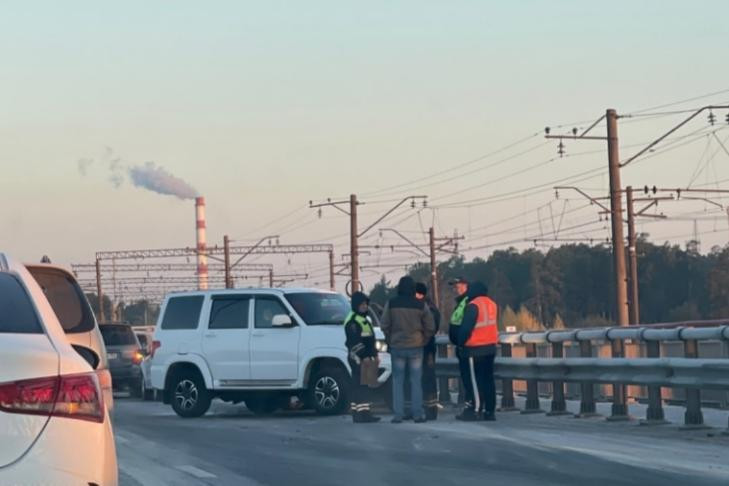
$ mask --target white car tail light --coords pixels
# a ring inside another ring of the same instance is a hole
[[[77,374],[33,379],[0,384],[0,411],[9,413],[54,416],[91,421],[100,423],[104,421],[104,412],[103,401],[96,373]]]

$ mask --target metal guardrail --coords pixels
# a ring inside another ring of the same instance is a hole
[[[645,341],[729,340],[729,324],[711,327],[681,327],[667,328],[668,324],[659,324],[657,329],[654,325],[622,327],[593,328],[570,330],[553,330],[537,332],[507,333],[501,333],[499,337],[500,344],[544,344],[564,342],[628,340]],[[449,344],[448,336],[440,335],[435,338],[438,345],[445,345]]]
[[[608,359],[592,358],[497,358],[495,362],[495,376],[499,379],[522,380],[532,380],[549,382],[603,383],[607,384],[618,383],[633,385],[709,389],[729,389],[729,360],[712,359],[664,358],[627,359],[623,358]],[[438,376],[459,377],[458,361],[454,358],[440,358],[438,362]]]
[[[703,415],[701,411],[701,390],[714,390],[729,391],[729,359],[707,359],[699,357],[698,343],[702,341],[716,341],[729,342],[729,321],[710,321],[721,325],[708,327],[672,327],[668,324],[642,326],[557,330],[539,332],[505,333],[500,334],[500,356],[496,359],[495,376],[502,381],[501,410],[515,410],[513,380],[526,381],[526,406],[523,413],[541,413],[538,383],[552,383],[551,415],[566,414],[565,383],[580,383],[580,416],[596,416],[595,384],[612,384],[612,421],[629,419],[626,385],[634,385],[648,387],[648,411],[644,423],[653,424],[665,423],[661,388],[684,389],[686,397],[685,426],[691,428],[703,427]],[[448,378],[459,377],[458,360],[447,355],[442,345],[436,373],[442,378],[441,386],[447,386]],[[682,343],[685,357],[661,357],[661,344]],[[645,346],[645,358],[625,358],[625,345],[630,342]],[[597,358],[593,356],[593,346],[598,343],[609,343],[612,358]],[[564,357],[565,343],[573,343],[579,346],[579,357]],[[512,348],[516,345],[526,347],[526,358],[512,357]],[[538,357],[537,345],[551,346],[551,357]],[[435,343],[448,346],[448,336],[438,336]]]

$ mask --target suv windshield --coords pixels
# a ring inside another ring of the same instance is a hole
[[[129,326],[123,325],[101,325],[100,329],[105,345],[109,346],[132,345],[138,345],[138,342],[133,331]]]
[[[45,268],[41,266],[26,266],[29,271],[43,290],[52,308],[66,333],[76,333],[87,332],[93,329],[95,324],[91,309],[82,291],[75,280],[63,271],[52,268]]]
[[[350,310],[350,303],[342,294],[310,292],[311,293],[294,293],[284,295],[287,300],[307,325],[342,325]]]

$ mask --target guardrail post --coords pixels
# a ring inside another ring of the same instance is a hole
[[[502,395],[501,404],[499,411],[503,412],[514,411],[518,410],[515,405],[515,402],[513,388],[513,381],[510,379],[502,379]],[[501,356],[505,358],[512,358],[512,345],[507,343],[501,343]]]
[[[665,416],[662,404],[662,394],[661,387],[653,386],[648,386],[647,390],[648,394],[648,407],[646,417],[646,419],[639,422],[643,425],[660,425],[670,423],[665,418]],[[648,358],[660,358],[660,342],[651,340],[652,341],[646,341],[646,353]]]
[[[684,425],[681,429],[694,429],[709,428],[704,425],[704,420],[701,408],[701,393],[700,389],[694,388],[688,388],[686,391],[686,408]],[[686,358],[698,359],[698,341],[693,339],[684,340],[684,353]]]
[[[594,383],[581,383],[581,395],[580,412],[575,416],[578,418],[586,418],[600,416],[596,411],[596,405],[594,395]],[[592,344],[590,340],[580,340],[580,356],[584,358],[592,358]]]
[[[543,413],[545,412],[540,407],[540,402],[538,392],[538,380],[526,380],[527,388],[527,399],[525,409],[521,411],[522,414]],[[526,354],[527,358],[537,358],[537,348],[535,343],[526,343]]]
[[[556,381],[553,384],[553,398],[551,404],[551,410],[547,415],[552,416],[565,415],[569,413],[566,409],[564,382]],[[552,358],[564,358],[564,347],[562,342],[554,342],[552,345]]]
[[[606,420],[611,421],[622,421],[631,420],[628,414],[627,395],[627,388],[624,384],[618,383],[612,383],[613,401],[611,411],[611,416]],[[625,345],[623,340],[618,338],[619,339],[610,339],[611,347],[611,354],[612,358],[625,358]]]

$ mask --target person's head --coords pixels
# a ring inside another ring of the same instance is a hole
[[[474,298],[488,296],[488,289],[487,285],[480,281],[476,281],[469,286],[468,291],[468,296],[469,300],[476,299]]]
[[[418,282],[415,286],[415,297],[419,300],[425,300],[427,296],[427,287],[424,283]]]
[[[358,314],[362,315],[366,315],[368,311],[369,307],[369,299],[367,295],[362,292],[356,292],[352,294],[351,305],[352,311]]]
[[[412,278],[408,276],[403,276],[399,281],[397,289],[397,294],[400,296],[415,297],[415,282]]]
[[[469,289],[469,285],[466,279],[462,277],[457,277],[449,282],[455,292],[459,296],[466,295]]]

